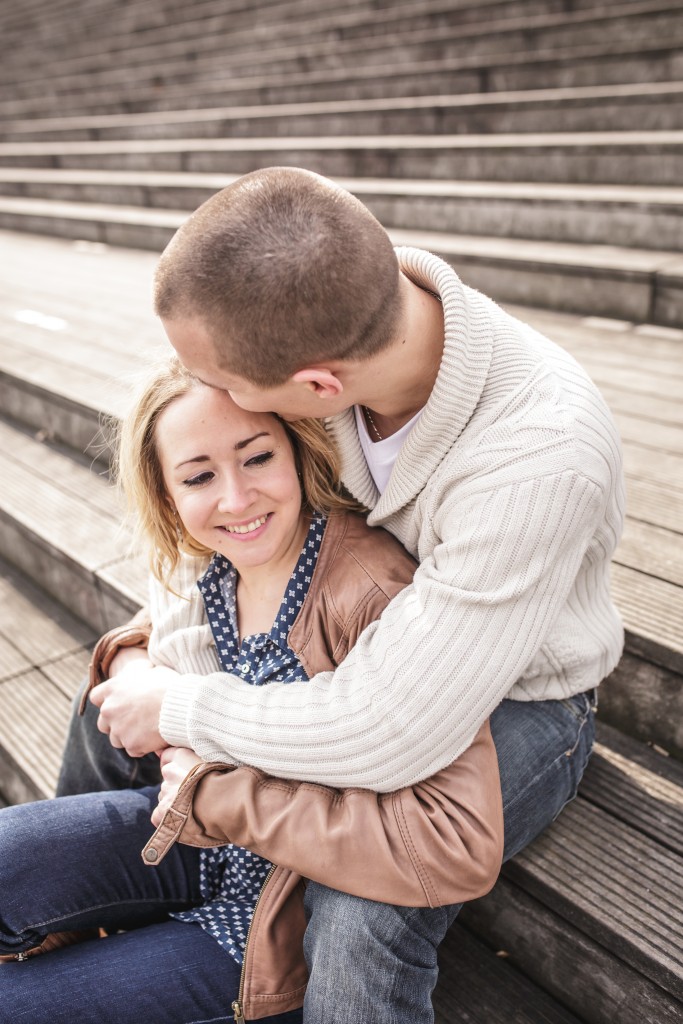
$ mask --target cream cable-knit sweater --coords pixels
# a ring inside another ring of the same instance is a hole
[[[623,630],[609,593],[609,564],[622,528],[624,501],[620,444],[612,418],[596,388],[570,355],[462,283],[450,267],[425,251],[399,249],[401,268],[412,280],[441,296],[445,321],[445,349],[439,375],[424,413],[404,444],[385,493],[378,495],[361,450],[352,409],[327,424],[341,450],[345,485],[372,510],[368,523],[389,529],[420,562],[413,584],[394,599],[378,622],[368,627],[339,669],[305,682],[254,687],[216,671],[199,602],[180,602],[159,592],[152,598],[157,627],[151,654],[166,650],[167,664],[189,674],[170,688],[162,709],[160,729],[168,743],[193,747],[203,758],[252,764],[270,773],[340,787],[357,786],[386,791],[416,783],[448,764],[468,746],[479,726],[505,696],[521,701],[565,697],[594,687],[616,666],[622,648]],[[187,584],[199,567],[186,565]]]

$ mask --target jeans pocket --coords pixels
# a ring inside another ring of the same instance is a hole
[[[588,691],[560,701],[560,705],[571,715],[574,722],[572,732],[568,734],[571,744],[564,752],[564,757],[570,777],[571,792],[563,807],[576,796],[580,782],[592,752],[595,734],[594,707],[594,691]]]
[[[575,719],[577,727],[575,739],[570,748],[566,750],[566,756],[571,756],[577,749],[582,739],[582,734],[586,725],[589,721],[595,708],[595,691],[587,691],[559,701],[560,705]]]

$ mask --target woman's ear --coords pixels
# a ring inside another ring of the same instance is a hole
[[[291,380],[296,383],[302,383],[318,397],[323,399],[336,397],[342,393],[344,389],[342,382],[332,370],[324,367],[308,367],[300,370],[292,375]]]

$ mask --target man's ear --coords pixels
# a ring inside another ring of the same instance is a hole
[[[308,367],[300,370],[292,375],[291,380],[296,383],[302,383],[318,397],[322,399],[335,398],[343,392],[343,385],[338,376],[332,371],[326,368],[316,367]]]

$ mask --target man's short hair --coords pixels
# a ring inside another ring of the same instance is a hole
[[[249,173],[207,200],[178,231],[160,258],[155,281],[155,308],[158,315],[168,320],[192,318],[202,321],[214,343],[219,366],[264,388],[281,384],[300,368],[327,360],[370,357],[393,341],[400,312],[399,268],[391,242],[379,222],[359,200],[329,180],[302,169],[274,167]]]

